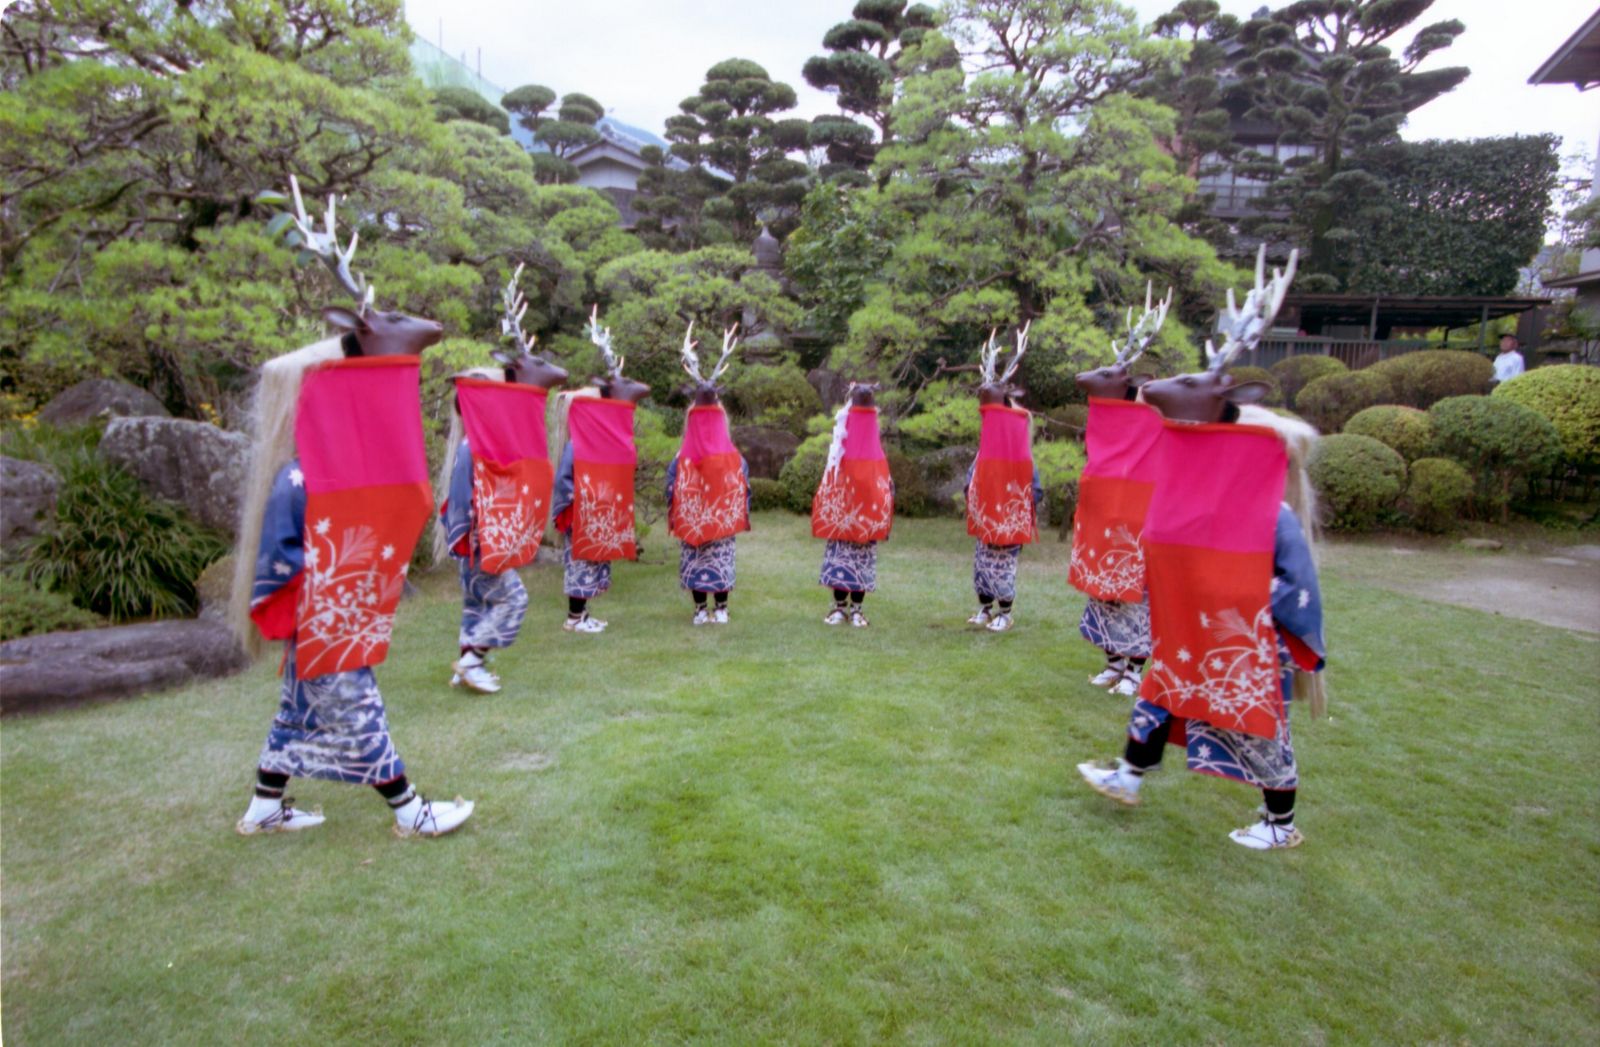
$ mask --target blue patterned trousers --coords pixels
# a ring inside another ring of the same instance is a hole
[[[508,648],[517,638],[528,607],[529,598],[523,582],[515,569],[509,569],[499,574],[489,574],[474,566],[469,559],[460,561],[460,578],[463,595],[463,608],[459,639],[460,646],[482,648]]]
[[[371,668],[329,674],[306,680],[297,679],[292,646],[284,670],[280,706],[269,731],[258,762],[259,769],[292,777],[313,778],[369,785],[392,781],[406,772],[390,736],[384,704]]]

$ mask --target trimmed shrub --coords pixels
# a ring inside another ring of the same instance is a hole
[[[1369,369],[1359,371],[1331,374],[1313,380],[1298,393],[1294,403],[1295,411],[1322,433],[1333,434],[1340,432],[1347,421],[1357,413],[1366,408],[1392,401],[1393,393],[1388,378]]]
[[[64,465],[56,518],[50,529],[29,544],[22,564],[27,578],[39,588],[63,594],[75,604],[117,621],[146,616],[160,617],[188,615],[197,607],[195,583],[206,567],[229,551],[224,538],[196,524],[180,507],[146,496],[133,476],[90,454],[80,454]]]
[[[1343,428],[1343,432],[1372,437],[1400,453],[1408,463],[1428,455],[1433,447],[1433,435],[1431,422],[1427,413],[1414,408],[1396,405],[1380,405],[1364,409],[1352,417]]]
[[[950,380],[941,379],[930,383],[919,396],[916,413],[899,421],[896,426],[896,433],[912,451],[926,451],[959,444],[977,444],[981,417],[977,402],[971,391]]]
[[[1278,382],[1267,369],[1250,365],[1229,367],[1228,372],[1233,377],[1235,385],[1246,382],[1259,381],[1271,386],[1271,391],[1263,403],[1267,406],[1282,406],[1284,402]]]
[[[785,487],[780,480],[756,477],[750,479],[751,511],[763,511],[790,508]]]
[[[894,511],[896,516],[919,517],[934,515],[927,479],[918,463],[897,447],[886,447],[885,451],[894,485]]]
[[[750,364],[733,370],[728,377],[726,396],[728,406],[733,414],[751,423],[785,429],[797,435],[804,435],[806,419],[824,409],[820,398],[803,371],[796,364]]]
[[[1300,391],[1316,379],[1337,374],[1348,373],[1348,367],[1336,358],[1324,355],[1301,355],[1288,357],[1270,367],[1269,373],[1280,390],[1281,402],[1286,405],[1295,403]]]
[[[1337,434],[1319,439],[1310,459],[1309,473],[1322,505],[1325,525],[1332,529],[1356,531],[1368,529],[1375,524],[1383,513],[1395,504],[1405,486],[1406,466],[1398,452],[1373,438],[1354,434]]]
[[[1491,395],[1518,403],[1536,411],[1552,423],[1561,441],[1563,455],[1570,465],[1583,472],[1600,471],[1600,368],[1568,364],[1536,368],[1497,386]]]
[[[1474,490],[1473,478],[1458,462],[1444,458],[1422,458],[1412,463],[1405,499],[1405,508],[1411,520],[1419,529],[1437,533],[1450,530],[1470,505]]]
[[[1391,382],[1394,398],[1391,402],[1426,410],[1437,402],[1448,397],[1488,393],[1493,376],[1493,362],[1486,357],[1474,352],[1455,350],[1422,350],[1401,355],[1375,364],[1367,370],[1383,375]]]
[[[76,606],[64,595],[39,589],[24,579],[7,574],[0,574],[0,642],[35,634],[97,627],[105,623],[101,617]]]
[[[1429,410],[1439,450],[1467,467],[1473,475],[1478,498],[1485,508],[1497,511],[1502,523],[1506,517],[1516,481],[1548,474],[1560,458],[1562,447],[1555,427],[1543,415],[1508,398],[1487,396],[1461,396],[1443,399]]]
[[[779,481],[783,486],[788,507],[796,513],[807,514],[811,512],[812,501],[822,474],[831,440],[831,432],[822,432],[809,437],[800,444],[792,458],[785,464],[780,472]]]
[[[1034,461],[1046,498],[1040,509],[1040,521],[1061,525],[1076,503],[1077,482],[1086,461],[1084,446],[1076,440],[1057,440],[1037,443],[1033,446]]]

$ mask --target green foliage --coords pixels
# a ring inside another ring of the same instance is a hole
[[[1336,434],[1319,439],[1310,459],[1309,473],[1317,492],[1326,526],[1339,530],[1359,531],[1369,529],[1398,499],[1405,486],[1407,472],[1405,462],[1397,452],[1372,437],[1350,434]]]
[[[897,421],[896,432],[912,449],[931,450],[949,446],[965,444],[976,445],[979,436],[980,413],[972,390],[961,383],[948,379],[938,379],[926,386],[918,397],[917,413]]]
[[[794,455],[781,469],[779,479],[785,490],[787,504],[792,512],[810,514],[814,496],[822,475],[831,443],[831,432],[821,432],[807,438],[798,447]]]
[[[434,91],[432,99],[436,116],[441,122],[465,120],[481,124],[492,129],[502,135],[510,135],[509,118],[505,112],[468,87],[447,86]]]
[[[1363,159],[1368,171],[1385,184],[1382,192],[1366,200],[1353,228],[1355,235],[1338,247],[1347,262],[1349,290],[1395,295],[1507,295],[1516,291],[1520,269],[1540,252],[1557,177],[1557,136],[1545,134],[1452,141],[1397,142],[1369,152]]]
[[[1337,372],[1312,380],[1301,389],[1294,401],[1295,411],[1323,433],[1338,433],[1352,416],[1366,408],[1394,400],[1393,387],[1386,376],[1372,368],[1351,372]]]
[[[784,258],[785,271],[798,290],[802,303],[808,307],[807,321],[819,335],[830,341],[841,341],[847,334],[851,315],[865,304],[868,288],[892,252],[898,217],[889,209],[872,206],[872,198],[864,194],[853,193],[836,184],[822,183],[812,188],[802,206],[800,227],[788,238]]]
[[[787,429],[797,435],[804,435],[806,421],[823,409],[820,398],[801,368],[791,361],[775,364],[749,364],[731,369],[726,381],[728,406],[736,416],[751,423]]]
[[[1421,458],[1412,463],[1405,498],[1405,508],[1413,523],[1421,530],[1437,533],[1453,530],[1471,504],[1474,488],[1472,475],[1456,461],[1444,458]]]
[[[1600,469],[1600,369],[1581,365],[1557,365],[1536,368],[1495,387],[1492,395],[1521,404],[1536,411],[1551,422],[1560,437],[1564,458],[1573,467],[1586,473]]]
[[[0,574],[0,642],[35,634],[92,628],[105,624],[100,616],[77,607],[64,595],[39,589],[24,578],[5,572]]]
[[[759,477],[751,477],[750,483],[752,511],[790,510],[787,490],[781,480]]]
[[[1046,520],[1053,525],[1062,525],[1069,509],[1076,501],[1076,486],[1086,461],[1084,446],[1077,440],[1037,441],[1033,447],[1034,464],[1045,493],[1045,501],[1041,511],[1041,521]]]
[[[133,477],[90,454],[80,454],[64,464],[54,523],[27,546],[22,563],[27,579],[40,588],[62,594],[78,606],[118,621],[147,616],[162,617],[187,615],[196,608],[195,582],[207,565],[228,552],[223,538],[197,525],[181,508],[146,496]]]
[[[1255,381],[1264,383],[1270,387],[1271,391],[1269,395],[1263,402],[1266,406],[1282,406],[1284,402],[1277,382],[1269,370],[1253,365],[1231,366],[1228,370],[1233,377],[1235,384]]]
[[[1343,428],[1343,432],[1374,438],[1398,452],[1409,463],[1427,456],[1432,450],[1434,443],[1431,420],[1426,412],[1415,408],[1395,405],[1381,405],[1363,409],[1350,418]]]
[[[1555,426],[1539,412],[1505,397],[1481,396],[1457,396],[1441,400],[1428,410],[1441,453],[1465,465],[1474,475],[1479,500],[1486,509],[1497,510],[1502,523],[1507,518],[1516,483],[1546,475],[1558,462],[1563,448]]]
[[[1489,391],[1493,375],[1493,362],[1479,353],[1459,350],[1422,350],[1396,356],[1371,366],[1367,369],[1388,379],[1393,387],[1393,402],[1425,410],[1446,397],[1483,394]]]
[[[1284,405],[1294,404],[1301,390],[1312,381],[1321,377],[1348,372],[1347,366],[1335,357],[1320,355],[1294,355],[1276,363],[1268,370],[1280,392],[1280,400]]]

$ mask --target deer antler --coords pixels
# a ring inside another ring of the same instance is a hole
[[[698,343],[692,340],[693,320],[691,320],[687,329],[680,352],[682,367],[696,383],[703,383],[699,361],[696,351]]]
[[[982,384],[992,384],[995,380],[996,365],[1000,350],[997,341],[997,328],[992,328],[989,336],[980,351],[979,371]]]
[[[1292,250],[1284,270],[1273,269],[1270,283],[1265,280],[1265,259],[1266,245],[1262,244],[1258,250],[1254,287],[1248,294],[1242,307],[1237,307],[1232,289],[1228,290],[1225,318],[1218,325],[1225,338],[1221,350],[1216,349],[1209,338],[1206,344],[1209,370],[1223,371],[1241,352],[1254,349],[1269,328],[1281,306],[1297,267],[1298,250]]]
[[[724,331],[721,356],[712,371],[709,381],[713,383],[726,371],[731,361],[732,356],[738,344],[737,334],[739,325],[736,323]]]
[[[503,315],[501,322],[502,334],[513,338],[519,350],[528,355],[533,355],[533,349],[537,341],[537,337],[527,335],[522,325],[522,319],[528,308],[528,304],[519,287],[520,276],[525,265],[519,263],[508,283],[502,291]]]
[[[372,305],[375,289],[367,283],[364,277],[352,273],[350,264],[355,254],[359,233],[354,231],[347,248],[340,250],[336,229],[335,197],[330,193],[324,221],[326,226],[322,232],[316,231],[307,214],[296,177],[291,173],[290,181],[295,210],[293,217],[294,224],[302,239],[302,246],[320,259],[332,271],[343,287],[357,299],[363,313]]]
[[[1169,287],[1169,291],[1157,308],[1152,309],[1153,283],[1147,280],[1147,292],[1143,313],[1135,323],[1131,306],[1127,312],[1127,331],[1123,345],[1117,353],[1115,364],[1126,367],[1139,358],[1163,326],[1173,298],[1173,289]]]
[[[609,328],[600,326],[598,320],[598,303],[593,308],[587,328],[591,342],[599,349],[606,364],[608,374],[613,378],[621,378],[625,359],[616,355],[611,344],[611,333]]]
[[[1028,337],[1031,324],[1031,319],[1016,333],[1016,347],[1014,355],[999,380],[1001,384],[1009,382],[1016,372],[1027,349]]]

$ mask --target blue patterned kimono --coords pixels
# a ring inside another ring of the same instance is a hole
[[[1285,712],[1276,737],[1268,738],[1224,729],[1193,719],[1185,720],[1187,766],[1190,770],[1236,780],[1256,787],[1273,790],[1296,789],[1298,776],[1288,719],[1294,667],[1285,638],[1291,636],[1315,653],[1320,671],[1325,654],[1319,583],[1308,542],[1297,518],[1286,505],[1281,507],[1276,530],[1271,605],[1278,638],[1281,685]],[[1170,718],[1168,710],[1139,698],[1130,714],[1129,735],[1139,742],[1147,741],[1152,731]]]
[[[1110,655],[1134,658],[1149,658],[1152,648],[1148,596],[1136,603],[1115,601],[1104,601],[1089,596],[1079,624],[1079,631],[1084,638]]]
[[[514,568],[492,575],[481,570],[481,554],[473,538],[476,523],[473,511],[473,488],[474,464],[467,440],[463,439],[458,448],[451,474],[447,499],[440,513],[451,555],[458,561],[463,598],[463,609],[459,637],[460,646],[483,648],[507,648],[517,639],[528,605],[528,595],[518,572]]]
[[[576,559],[571,554],[571,526],[562,531],[565,538],[563,546],[564,592],[566,596],[589,600],[604,593],[610,586],[612,564],[608,561],[592,561]],[[575,498],[575,472],[573,446],[570,441],[563,448],[555,477],[552,504],[552,520],[557,519],[573,505]]]
[[[975,541],[973,577],[974,590],[980,601],[995,599],[1011,603],[1016,597],[1016,576],[1022,545],[989,545],[980,540]],[[1044,492],[1035,467],[1032,480],[1032,492],[1035,509],[1043,502]],[[964,489],[970,489],[976,466],[976,460],[968,469]]]
[[[292,639],[283,674],[280,704],[260,755],[258,767],[272,773],[373,785],[392,781],[406,772],[390,736],[384,705],[371,667],[301,680],[297,677]],[[265,509],[252,592],[252,604],[295,582],[305,567],[303,541],[306,494],[298,462],[293,460],[278,471]]]
[[[727,593],[734,588],[736,580],[736,536],[730,536],[694,546],[680,540],[680,587],[689,591],[714,594]],[[666,482],[666,495],[669,517],[676,487],[678,460],[676,455],[668,466]],[[741,458],[741,468],[746,484],[747,501],[746,512],[750,511],[752,497],[749,486],[749,465]]]
[[[825,545],[823,560],[818,583],[830,589],[859,593],[874,592],[876,587],[876,542],[856,543],[837,540],[828,540]]]

